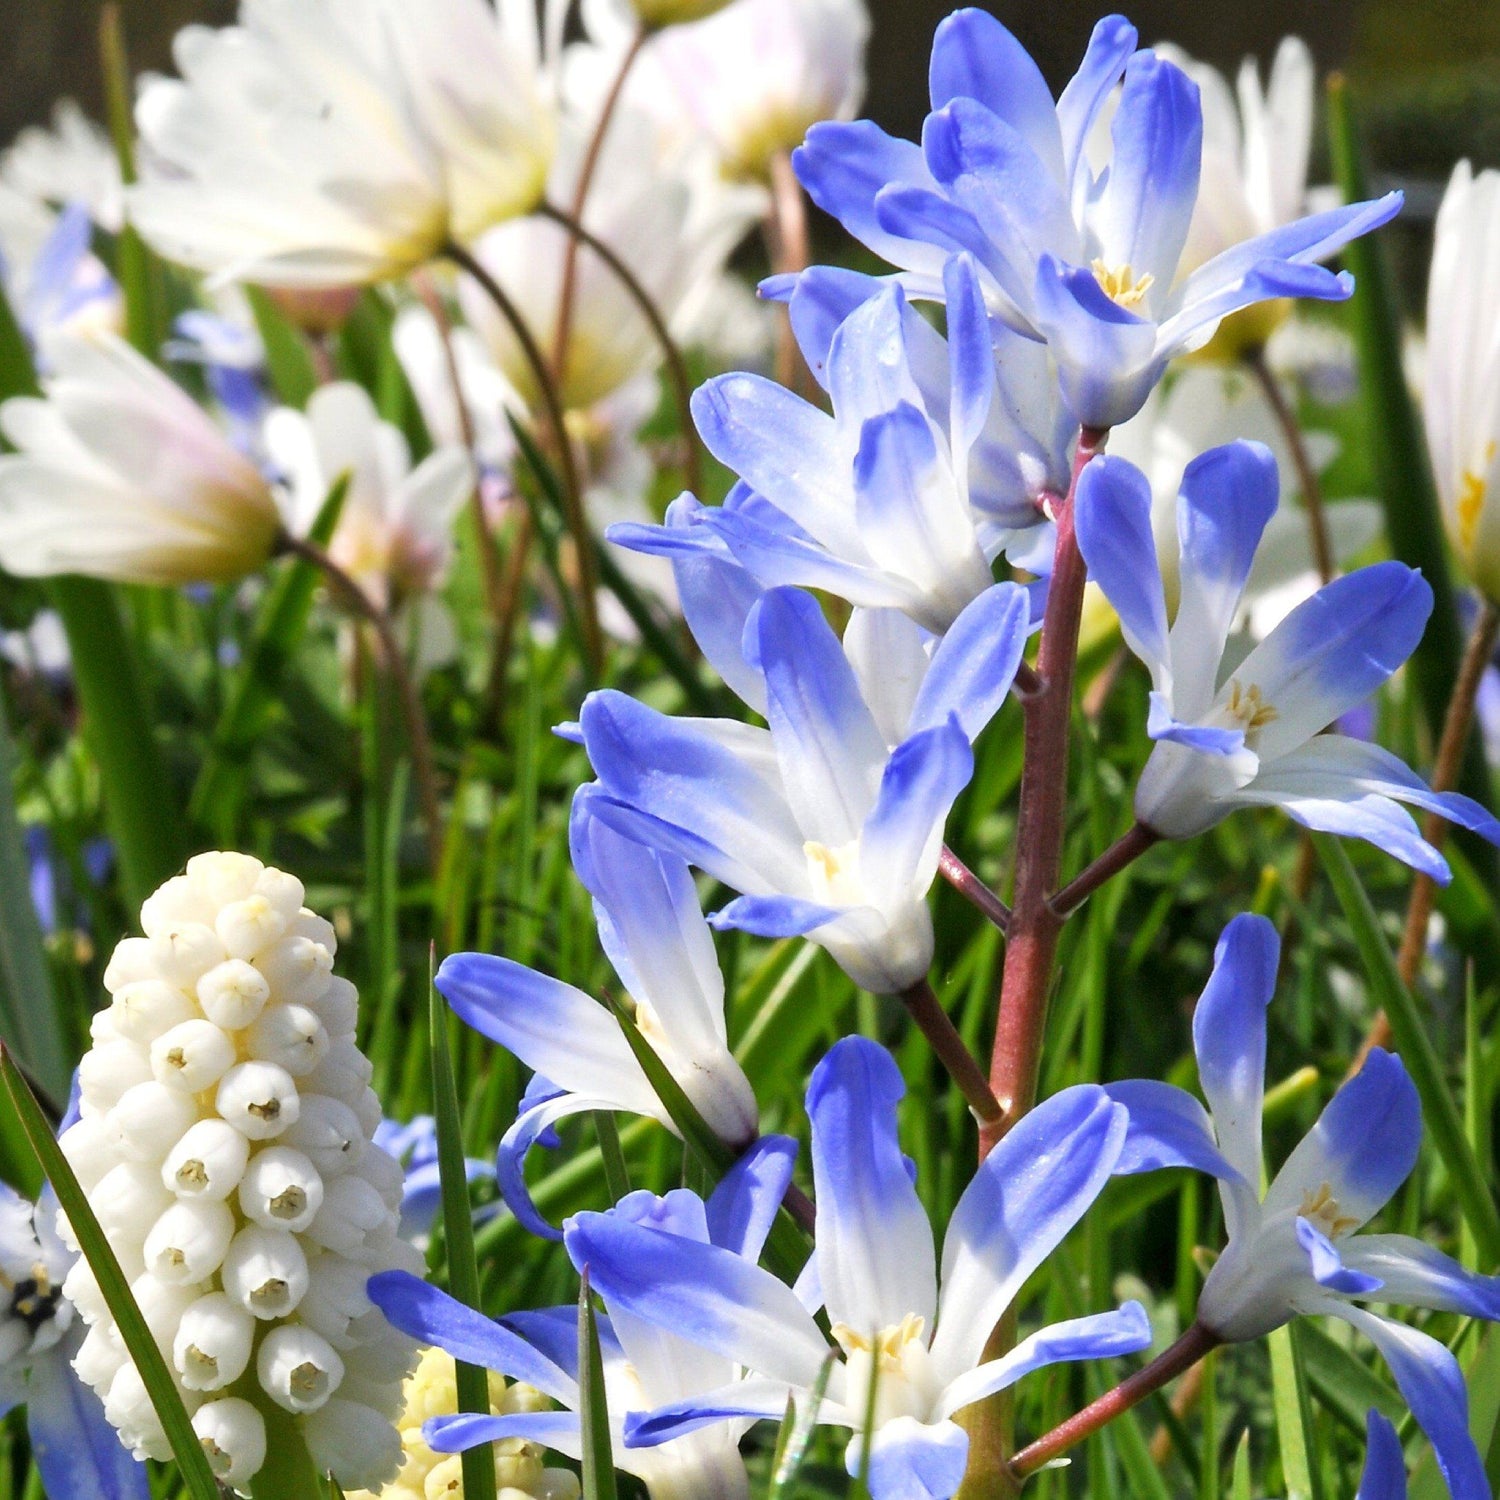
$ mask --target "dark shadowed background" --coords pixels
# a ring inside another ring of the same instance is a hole
[[[1500,4],[1495,0],[1244,0],[1140,0],[1127,9],[1146,41],[1169,39],[1228,70],[1250,53],[1268,59],[1280,35],[1296,30],[1310,43],[1324,68],[1346,68],[1359,89],[1373,158],[1382,170],[1403,177],[1442,178],[1459,154],[1500,166]],[[21,125],[44,116],[55,96],[73,93],[96,115],[100,108],[95,44],[97,0],[0,0],[0,140],[7,140]],[[933,27],[953,6],[950,0],[870,0],[875,17],[868,112],[893,131],[913,133],[922,115],[925,63]],[[1017,33],[1055,83],[1067,78],[1103,5],[1100,0],[991,0],[989,7]],[[235,14],[233,0],[123,0],[133,60],[137,68],[166,66],[172,32],[191,19],[226,22]]]

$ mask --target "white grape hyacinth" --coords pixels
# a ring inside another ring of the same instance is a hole
[[[302,882],[245,854],[207,853],[196,857],[144,903],[141,936],[122,940],[104,973],[112,1004],[93,1019],[93,1046],[80,1065],[80,1116],[60,1144],[87,1194],[177,1383],[217,1478],[243,1494],[266,1458],[268,1418],[298,1428],[318,1468],[347,1488],[378,1489],[395,1476],[403,1455],[396,1422],[417,1346],[390,1326],[364,1294],[368,1276],[397,1266],[421,1274],[424,1259],[398,1236],[402,1168],[372,1141],[382,1113],[354,1034],[358,998],[353,985],[332,973],[337,938],[330,923],[305,907]],[[123,1443],[139,1457],[168,1458],[165,1434],[86,1262],[79,1260],[64,1287],[89,1327],[74,1368],[100,1395]]]

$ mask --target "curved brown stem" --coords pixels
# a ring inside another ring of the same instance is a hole
[[[598,568],[593,539],[587,525],[581,481],[567,428],[565,413],[553,372],[519,309],[487,268],[465,248],[452,241],[444,249],[444,255],[475,280],[489,298],[515,336],[538,387],[538,392],[547,416],[554,453],[560,472],[565,519],[577,554],[579,616],[590,674],[597,676],[603,664],[603,639],[597,609]]]
[[[1161,840],[1162,836],[1143,824],[1137,823],[1050,900],[1052,909],[1059,918],[1065,918],[1078,908],[1092,893]]]
[[[1001,1115],[1001,1108],[989,1086],[982,1068],[965,1043],[951,1019],[938,1001],[929,982],[924,979],[902,991],[899,997],[914,1022],[922,1032],[978,1120],[986,1127],[993,1127]]]
[[[397,694],[407,734],[432,869],[436,874],[442,857],[442,822],[430,737],[420,697],[388,614],[373,602],[357,582],[324,549],[305,539],[285,533],[278,539],[277,550],[299,556],[319,568],[346,607],[372,627],[377,638],[384,665]]]
[[[570,206],[569,217],[576,222],[581,221],[609,128],[619,104],[628,77],[650,33],[644,27],[639,29],[621,60],[620,66],[601,107],[600,115],[583,157]],[[552,369],[561,382],[572,326],[576,296],[579,241],[575,238],[569,240],[565,248],[559,295],[557,318],[552,345]]]
[[[1246,355],[1246,363],[1257,381],[1287,442],[1297,474],[1303,502],[1307,512],[1310,539],[1316,567],[1323,585],[1333,580],[1337,566],[1332,547],[1320,480],[1310,455],[1300,423],[1266,360],[1263,348],[1258,348]]]
[[[1009,908],[1000,897],[967,866],[946,844],[941,851],[939,859],[939,874],[973,905],[1003,934],[1007,929],[1011,914]]]
[[[686,487],[697,496],[702,490],[701,454],[691,412],[691,382],[683,356],[662,313],[647,289],[623,259],[604,241],[590,231],[575,217],[547,202],[538,211],[540,216],[551,219],[599,257],[620,282],[646,319],[661,350],[679,412],[683,435]]]
[[[810,251],[806,202],[789,154],[783,151],[775,153],[770,163],[771,205],[771,242],[773,269],[780,274],[794,274],[805,270],[810,262]],[[808,373],[799,360],[799,352],[788,313],[782,317],[778,330],[775,360],[775,373],[778,383],[792,389],[799,384],[799,378]]]

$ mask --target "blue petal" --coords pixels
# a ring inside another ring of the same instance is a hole
[[[853,671],[814,597],[802,591],[783,588],[767,591],[747,629],[747,655],[758,665],[767,682],[767,713],[786,792],[804,840],[811,839],[836,848],[854,839],[873,805],[887,748],[860,693]]]
[[[1343,1252],[1346,1263],[1379,1278],[1385,1287],[1382,1302],[1456,1312],[1494,1322],[1500,1321],[1500,1278],[1472,1272],[1436,1249],[1406,1234],[1362,1235],[1348,1242]]]
[[[625,1446],[630,1449],[655,1447],[725,1421],[783,1417],[790,1392],[785,1382],[752,1377],[735,1381],[731,1385],[655,1408],[647,1413],[627,1413],[624,1424]]]
[[[1153,690],[1149,696],[1147,734],[1153,740],[1178,744],[1202,754],[1228,758],[1237,756],[1245,749],[1245,732],[1240,729],[1182,722],[1173,715],[1171,702],[1166,694]]]
[[[1056,360],[1058,380],[1066,406],[1082,426],[1103,430],[1122,423],[1138,413],[1166,364],[1168,356],[1158,351],[1155,325],[1119,306],[1103,291],[1091,270],[1066,267],[1049,255],[1038,262],[1034,295],[1036,327],[1046,339]]]
[[[1006,243],[995,243],[971,210],[935,187],[892,185],[881,190],[875,202],[876,219],[893,237],[914,242],[920,240],[945,260],[952,253],[968,252],[991,275],[1008,298],[1024,307],[1024,289],[1017,281],[1017,267]]]
[[[979,1364],[989,1334],[1031,1273],[1054,1251],[1091,1205],[1117,1165],[1127,1134],[1127,1114],[1096,1086],[1078,1086],[1061,1091],[1025,1115],[992,1150],[961,1197],[949,1222],[943,1249],[942,1290],[937,1329],[931,1348],[935,1374],[946,1384]]]
[[[933,183],[918,145],[893,138],[870,121],[816,123],[792,157],[797,176],[815,204],[840,222],[849,233],[880,257],[896,265],[941,274],[943,255],[940,250],[888,233],[875,216],[875,196],[892,183],[931,187]]]
[[[1202,347],[1220,320],[1239,310],[1261,302],[1283,298],[1335,301],[1347,300],[1353,293],[1355,279],[1347,272],[1335,272],[1320,266],[1272,262],[1256,265],[1241,278],[1205,300],[1184,305],[1161,324],[1157,350],[1165,360]]]
[[[1004,583],[991,587],[966,606],[939,642],[915,699],[908,725],[908,734],[936,727],[955,715],[972,743],[1003,704],[1023,655],[1030,626],[1030,602],[1019,585]]]
[[[1078,543],[1091,577],[1098,583],[1119,616],[1128,646],[1147,666],[1159,689],[1170,664],[1166,603],[1151,520],[1152,492],[1145,474],[1124,459],[1106,456],[1093,459],[1080,475],[1075,502],[1075,524]]]
[[[580,1434],[580,1419],[575,1411],[563,1410],[492,1416],[469,1414],[433,1417],[423,1424],[423,1441],[436,1453],[461,1453],[484,1444],[509,1439],[518,1439],[566,1452]]]
[[[568,1221],[566,1241],[573,1264],[589,1268],[591,1283],[612,1310],[634,1316],[756,1372],[810,1389],[827,1354],[827,1346],[816,1324],[788,1288],[774,1276],[729,1251],[631,1224],[610,1214],[583,1213]]]
[[[556,1240],[561,1238],[561,1232],[541,1215],[534,1202],[525,1175],[526,1158],[533,1145],[555,1148],[558,1143],[555,1127],[559,1121],[573,1115],[599,1109],[622,1107],[617,1101],[584,1094],[563,1093],[545,1099],[529,1108],[523,1106],[516,1119],[502,1137],[497,1153],[496,1166],[497,1185],[508,1208],[525,1229],[541,1238]],[[652,1094],[649,1106],[644,1102],[634,1112],[655,1115],[659,1108]]]
[[[870,1500],[950,1500],[961,1484],[968,1459],[969,1434],[952,1422],[925,1424],[907,1415],[882,1423],[873,1434],[867,1471]],[[862,1434],[857,1434],[846,1450],[846,1467],[851,1476],[860,1473],[863,1441]]]
[[[791,324],[805,361],[821,386],[828,388],[828,361],[835,333],[852,313],[886,284],[883,279],[838,267],[813,266],[796,276],[786,297]],[[767,296],[767,283],[762,283],[761,294]]]
[[[1377,1410],[1372,1409],[1367,1416],[1367,1457],[1355,1500],[1407,1500],[1407,1478],[1403,1451],[1395,1428],[1391,1422]]]
[[[1214,968],[1193,1015],[1193,1036],[1201,1086],[1210,1107],[1220,1151],[1240,1175],[1251,1185],[1259,1182],[1262,1158],[1262,1106],[1266,1060],[1266,1013],[1276,988],[1281,942],[1273,924],[1261,916],[1245,914],[1230,921],[1216,947]]]
[[[511,1331],[406,1271],[386,1271],[369,1278],[366,1293],[395,1328],[426,1345],[438,1345],[459,1360],[529,1384],[566,1405],[577,1401],[579,1391],[573,1378]]]
[[[987,12],[971,8],[954,12],[939,25],[934,36],[929,72],[930,104],[935,113],[956,99],[975,100],[1022,135],[1052,178],[1060,181],[1063,171],[1062,141],[1051,91],[1033,59],[1009,30]]]
[[[1071,198],[1076,175],[1080,169],[1087,170],[1085,148],[1090,132],[1119,80],[1128,59],[1137,46],[1137,32],[1123,16],[1111,15],[1100,20],[1094,27],[1086,53],[1075,75],[1068,83],[1058,101],[1056,111],[1064,146],[1066,187]]]
[[[714,930],[737,930],[768,938],[787,938],[807,935],[844,915],[844,910],[793,896],[741,896],[707,917]]]
[[[1462,1373],[1453,1355],[1434,1339],[1414,1329],[1385,1320],[1349,1304],[1332,1302],[1325,1309],[1353,1324],[1377,1345],[1419,1425],[1429,1438],[1453,1500],[1490,1500],[1491,1493],[1481,1457],[1468,1429],[1468,1399]]]
[[[93,1500],[147,1500],[150,1490],[146,1466],[133,1458],[105,1418],[101,1399],[76,1376],[59,1347],[34,1359],[27,1373],[27,1423],[33,1457],[46,1495]]]
[[[830,1319],[865,1335],[897,1325],[913,1313],[931,1322],[937,1299],[935,1252],[931,1227],[904,1164],[897,1134],[897,1106],[907,1090],[888,1051],[865,1038],[849,1037],[834,1045],[813,1071],[807,1094],[817,1206],[815,1240],[821,1283]]]
[[[997,384],[996,359],[981,279],[974,259],[965,253],[951,258],[945,267],[943,279],[951,392],[950,401],[951,450],[956,471],[962,476],[968,472],[968,454],[987,426],[995,400]]]
[[[1312,1276],[1324,1288],[1349,1296],[1366,1296],[1379,1290],[1383,1284],[1380,1279],[1349,1268],[1327,1236],[1306,1218],[1300,1215],[1296,1218],[1295,1231],[1299,1243],[1307,1255]]]
[[[1418,1093],[1400,1060],[1384,1050],[1374,1048],[1359,1073],[1337,1091],[1314,1126],[1276,1176],[1265,1198],[1267,1216],[1298,1208],[1307,1193],[1316,1193],[1326,1183],[1339,1205],[1340,1214],[1363,1224],[1384,1206],[1414,1167],[1421,1145],[1422,1115]]]
[[[798,1149],[796,1140],[787,1136],[763,1136],[743,1154],[716,1187],[706,1206],[708,1233],[712,1243],[749,1261],[757,1260],[790,1185]]]
[[[1099,238],[1103,257],[1112,268],[1128,266],[1135,277],[1153,276],[1163,294],[1172,283],[1197,199],[1202,151],[1203,120],[1198,87],[1176,66],[1148,51],[1135,54],[1127,63],[1122,94],[1113,124],[1111,164],[1100,201],[1089,210],[1089,221]],[[1147,305],[1157,302],[1154,288],[1146,297]]]
[[[941,337],[910,306],[899,284],[889,283],[853,311],[834,336],[829,359],[829,388],[840,429],[856,431],[868,419],[885,413],[904,402],[923,407],[925,399],[914,372],[914,363],[941,370],[941,389],[935,392],[944,407],[947,401],[947,360]]]
[[[1209,1115],[1200,1102],[1184,1090],[1157,1080],[1129,1080],[1105,1085],[1105,1093],[1128,1110],[1129,1124],[1124,1147],[1115,1168],[1116,1175],[1126,1175],[1174,1167],[1187,1167],[1222,1179],[1239,1175],[1217,1148]]]

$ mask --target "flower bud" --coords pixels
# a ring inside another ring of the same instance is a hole
[[[226,906],[219,912],[215,924],[215,932],[231,957],[247,960],[269,948],[286,933],[290,913],[282,913],[263,894],[253,893],[242,900]]]
[[[107,1305],[96,1278],[86,1259],[81,1257],[73,1263],[64,1279],[62,1287],[64,1297],[74,1305],[87,1323],[93,1324],[108,1316]]]
[[[115,1150],[105,1116],[96,1114],[78,1120],[60,1136],[58,1144],[85,1193],[91,1193],[102,1178],[120,1159]]]
[[[202,1282],[220,1267],[234,1235],[234,1216],[223,1202],[200,1200],[174,1202],[159,1218],[145,1239],[144,1255],[147,1268],[163,1281],[173,1284],[184,1285]]]
[[[331,922],[321,915],[303,906],[289,924],[289,936],[305,939],[325,949],[330,956],[337,956],[338,942],[336,930]]]
[[[389,1226],[390,1212],[376,1190],[359,1175],[347,1174],[333,1180],[326,1188],[322,1206],[306,1232],[306,1237],[313,1243],[353,1258],[362,1258],[370,1236]]]
[[[295,1083],[286,1070],[272,1063],[250,1061],[233,1066],[224,1076],[216,1094],[216,1107],[220,1115],[252,1140],[273,1139],[296,1122],[299,1112],[299,1097]]]
[[[103,980],[104,988],[114,996],[125,986],[139,981],[160,979],[149,938],[124,938],[116,947],[104,971]]]
[[[347,1349],[357,1342],[349,1333],[350,1323],[374,1310],[365,1290],[370,1274],[369,1267],[332,1252],[326,1252],[317,1256],[310,1264],[308,1289],[298,1309],[299,1317],[339,1349]]]
[[[159,1082],[190,1094],[196,1094],[214,1086],[235,1061],[236,1054],[233,1042],[226,1032],[205,1018],[200,1017],[183,1022],[161,1035],[150,1045],[150,1069]]]
[[[190,1284],[176,1285],[166,1282],[148,1271],[134,1278],[129,1289],[153,1338],[164,1357],[169,1359],[176,1329],[183,1315],[200,1293],[198,1287]]]
[[[189,873],[169,879],[143,903],[141,911],[141,926],[148,938],[161,936],[173,928],[189,924],[212,925],[217,906],[201,881]]]
[[[146,1047],[166,1031],[195,1015],[192,999],[177,987],[155,979],[134,982],[119,989],[109,1013],[119,1036]]]
[[[335,1397],[305,1420],[304,1434],[316,1466],[338,1474],[344,1488],[380,1489],[397,1475],[402,1457],[400,1438],[388,1417],[362,1404],[339,1400]]]
[[[275,1327],[262,1341],[257,1357],[257,1375],[262,1388],[280,1406],[289,1411],[303,1413],[316,1411],[325,1404],[339,1387],[344,1377],[344,1362],[327,1341],[311,1329],[299,1323]]]
[[[170,1446],[143,1381],[135,1366],[127,1360],[112,1379],[104,1399],[105,1418],[120,1432],[122,1439],[138,1454],[163,1460],[170,1456]]]
[[[192,992],[200,978],[228,956],[222,943],[211,928],[202,924],[190,923],[172,927],[149,939],[151,953],[156,975],[188,992]]]
[[[325,1055],[305,1076],[305,1085],[310,1091],[329,1095],[352,1103],[361,1097],[372,1076],[372,1066],[351,1037],[345,1037],[329,1043]]]
[[[248,1218],[264,1227],[298,1233],[307,1228],[320,1210],[325,1194],[324,1183],[309,1159],[299,1151],[282,1146],[263,1149],[251,1160],[239,1189],[239,1205]]]
[[[104,1119],[116,1158],[159,1163],[198,1119],[198,1110],[191,1096],[155,1081],[135,1084],[123,1094]]]
[[[249,1364],[255,1332],[255,1318],[221,1291],[197,1298],[183,1313],[171,1349],[172,1362],[188,1389],[210,1391],[222,1389],[237,1380]]]
[[[298,1120],[284,1133],[283,1142],[302,1151],[325,1179],[342,1174],[357,1165],[364,1153],[369,1132],[362,1131],[360,1120],[350,1106],[339,1100],[318,1093],[303,1093]]]
[[[141,1242],[154,1224],[172,1203],[172,1197],[163,1186],[158,1171],[146,1163],[126,1162],[111,1169],[100,1181],[90,1195],[90,1204],[101,1226],[109,1236],[118,1254],[120,1249],[115,1240]]]
[[[204,1014],[216,1025],[228,1031],[238,1030],[254,1024],[270,997],[270,986],[258,970],[240,958],[231,958],[207,972],[198,982],[196,993]]]
[[[81,1379],[93,1389],[107,1391],[115,1377],[127,1361],[127,1355],[114,1323],[99,1322],[90,1328],[73,1359],[73,1367]]]
[[[254,856],[235,851],[207,851],[194,856],[187,863],[184,879],[192,881],[203,896],[209,914],[205,919],[210,926],[219,908],[249,896],[267,867]]]
[[[192,1126],[170,1150],[161,1169],[162,1180],[167,1189],[182,1199],[224,1200],[238,1187],[248,1164],[250,1145],[245,1136],[226,1121],[209,1117]]]
[[[372,1140],[383,1117],[383,1111],[378,1097],[372,1088],[367,1085],[353,1105],[363,1136]]]
[[[256,956],[255,967],[264,975],[277,997],[288,1003],[311,1004],[323,994],[330,980],[333,958],[330,948],[301,936],[288,936]]]
[[[265,1463],[267,1440],[264,1419],[254,1406],[240,1398],[228,1397],[205,1403],[193,1417],[193,1429],[198,1436],[214,1476],[220,1483],[243,1492]]]
[[[328,1035],[316,1013],[307,1006],[290,1004],[272,1006],[264,1012],[245,1038],[245,1045],[256,1058],[282,1066],[294,1079],[310,1075],[327,1055],[330,1045]]]
[[[319,1017],[331,1040],[354,1036],[357,1013],[358,998],[355,986],[341,976],[336,975],[331,978],[328,988],[314,1001],[308,1002],[309,1006]]]
[[[224,1289],[232,1300],[259,1319],[270,1321],[283,1317],[296,1309],[308,1288],[309,1272],[306,1254],[297,1239],[288,1232],[253,1226],[241,1230],[235,1235],[224,1258],[220,1273]]]
[[[78,1072],[81,1103],[85,1112],[106,1112],[135,1084],[151,1080],[152,1072],[150,1060],[143,1049],[128,1041],[118,1040],[93,1047],[81,1060]]]
[[[404,1194],[405,1174],[400,1164],[383,1148],[373,1145],[364,1152],[356,1173],[374,1188],[388,1209],[394,1212],[399,1209]]]

